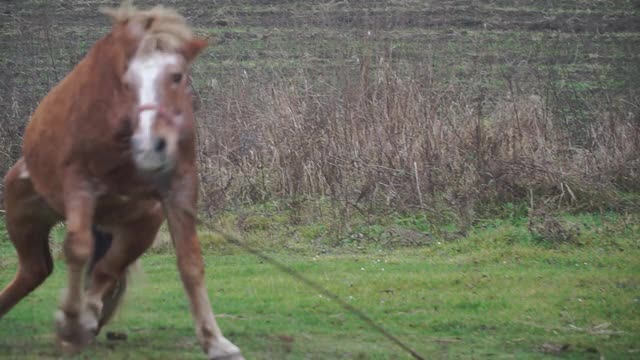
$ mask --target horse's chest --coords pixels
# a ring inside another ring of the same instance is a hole
[[[129,220],[133,220],[143,215],[155,206],[159,206],[159,201],[152,197],[146,198],[135,197],[128,195],[107,195],[99,198],[95,213],[96,222],[102,225],[110,225],[125,222]]]

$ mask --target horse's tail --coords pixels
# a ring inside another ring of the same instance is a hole
[[[121,302],[126,291],[128,278],[129,268],[128,268],[125,273],[117,282],[114,288],[103,296],[103,306],[99,321],[99,330],[112,318]],[[87,267],[86,280],[87,278],[86,286],[89,286],[91,279],[91,275],[96,264],[101,259],[102,259],[112,245],[113,237],[111,233],[99,230],[94,226],[92,230],[94,242],[94,250]]]

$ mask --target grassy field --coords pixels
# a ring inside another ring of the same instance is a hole
[[[289,226],[285,233],[275,219],[270,225],[244,233],[248,241],[304,275],[319,282],[367,314],[428,358],[523,358],[612,359],[637,358],[640,348],[640,248],[637,242],[640,231],[636,217],[606,214],[561,217],[563,222],[577,230],[572,242],[557,244],[539,239],[527,229],[527,219],[520,217],[482,223],[458,239],[435,236],[421,246],[395,245],[382,241],[384,230],[419,232],[416,227],[396,218],[361,233],[362,245],[346,242],[327,251],[305,225]],[[388,359],[409,357],[356,318],[325,298],[255,258],[222,243],[217,236],[203,232],[209,292],[223,330],[252,359],[330,359],[339,358]],[[143,268],[120,314],[106,330],[127,334],[127,341],[106,340],[104,333],[80,358],[126,359],[130,358],[179,359],[204,358],[196,344],[191,321],[171,251],[161,244],[142,259]],[[53,239],[56,269],[47,282],[0,321],[0,358],[58,358],[53,344],[52,317],[64,279],[64,263],[58,259],[62,228],[57,230]],[[0,285],[8,283],[17,264],[12,249],[3,234],[0,240]],[[298,248],[273,243],[274,237],[285,237]],[[248,218],[258,224],[263,216],[258,212]]]

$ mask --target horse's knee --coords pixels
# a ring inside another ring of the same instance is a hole
[[[178,266],[180,275],[185,287],[190,288],[196,288],[202,285],[204,281],[204,266],[196,261],[192,262],[188,259],[178,259]]]
[[[90,230],[84,231],[79,231],[69,230],[65,240],[63,250],[67,263],[83,266],[87,263],[92,253],[92,235]]]

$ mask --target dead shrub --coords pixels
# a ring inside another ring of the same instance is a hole
[[[569,224],[552,211],[543,207],[533,209],[529,209],[528,224],[528,229],[530,233],[536,241],[546,241],[554,244],[569,243],[575,243],[580,233],[580,228],[576,225]]]
[[[535,93],[517,96],[510,93],[490,100],[482,99],[454,87],[427,88],[419,77],[400,77],[383,58],[374,67],[365,62],[360,68],[360,74],[351,80],[318,86],[301,71],[296,77],[279,79],[267,85],[239,76],[241,80],[228,84],[227,92],[208,92],[211,100],[201,113],[201,169],[205,193],[213,193],[223,188],[225,200],[254,202],[272,198],[297,198],[327,196],[338,200],[346,207],[360,209],[365,204],[377,204],[386,209],[406,210],[421,209],[435,214],[452,213],[455,221],[470,224],[480,208],[490,201],[526,201],[530,191],[560,207],[588,209],[613,206],[618,202],[620,191],[637,190],[640,143],[637,116],[624,109],[602,112],[593,123],[583,125],[589,137],[578,142],[571,131],[555,118],[545,99]]]

